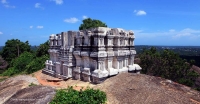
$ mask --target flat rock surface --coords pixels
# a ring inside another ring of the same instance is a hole
[[[1,82],[0,83],[0,104],[4,104],[2,103],[9,104],[45,104],[51,101],[51,100],[55,94],[55,89],[54,89],[51,87],[40,86],[37,84],[39,84],[36,78],[28,75],[17,75],[19,76],[12,77],[5,80]],[[37,86],[32,86],[30,87],[28,86],[32,84],[36,85]]]
[[[6,101],[11,97],[18,91],[26,87],[28,87],[29,83],[25,81],[21,80],[19,81],[7,80],[0,83],[0,104],[4,103]]]
[[[32,87],[25,88],[21,90],[20,90],[16,93],[8,100],[4,103],[7,104],[46,104],[50,102],[53,98],[56,92],[55,89],[51,88],[53,87],[37,86],[30,86]]]
[[[119,75],[112,77],[108,79],[104,82],[94,87],[94,88],[98,88],[106,92],[108,101],[109,104],[200,104],[200,92],[193,90],[190,88],[180,84],[178,84],[172,81],[157,77],[142,74],[124,73],[119,74]]]

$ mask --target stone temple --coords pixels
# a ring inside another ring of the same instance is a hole
[[[62,32],[56,35],[52,34],[49,38],[50,43],[50,47],[48,51],[50,55],[50,59],[45,62],[46,66],[43,70],[44,73],[63,79],[73,78],[74,79],[92,82],[93,83],[100,83],[104,80],[110,76],[116,75],[123,72],[130,72],[139,73],[141,69],[140,65],[134,64],[134,59],[136,52],[134,46],[134,41],[135,37],[133,31],[127,31],[119,28],[96,27],[98,28],[93,28],[85,30],[75,31]]]

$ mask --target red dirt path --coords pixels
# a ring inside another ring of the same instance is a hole
[[[36,77],[38,81],[41,85],[54,87],[58,89],[68,88],[66,87],[70,86],[74,86],[72,87],[76,90],[80,90],[82,88],[84,89],[88,87],[94,87],[95,85],[88,83],[90,82],[85,82],[77,80],[68,79],[67,81],[64,81],[60,79],[56,78],[53,77],[42,73],[41,69],[40,71],[33,73],[32,76]]]

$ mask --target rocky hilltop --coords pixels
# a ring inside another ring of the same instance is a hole
[[[0,83],[0,104],[46,104],[51,101],[51,100],[55,94],[55,89],[51,87],[48,87],[39,85],[39,84],[36,78],[26,75],[18,75],[20,76],[13,77],[5,80],[1,82]],[[34,86],[29,86],[32,85]]]
[[[162,78],[141,74],[127,73],[123,73],[108,79],[103,83],[96,86],[94,87],[100,89],[106,92],[107,94],[108,102],[111,104],[200,104],[200,92],[193,90],[189,87],[176,83],[170,80],[167,80]]]
[[[102,83],[97,85],[93,85],[89,87],[91,87],[105,91],[107,95],[108,100],[107,104],[200,104],[200,92],[193,90],[189,87],[176,83],[172,81],[161,78],[142,74],[128,73],[121,73],[121,74],[109,78]],[[65,88],[68,86],[73,86],[75,85],[80,87],[84,82],[77,82],[77,80],[72,80],[70,79],[66,81],[62,81],[56,82],[56,86],[51,86],[51,84],[47,85],[44,85],[40,83],[37,78],[30,76],[21,75],[16,77],[10,78],[0,83],[0,104],[4,103],[7,104],[46,104],[51,101],[51,100],[55,94],[55,88]],[[37,75],[43,76],[40,70],[39,73],[37,71]],[[28,86],[32,83],[36,84],[36,86]],[[53,82],[48,82],[51,83]]]

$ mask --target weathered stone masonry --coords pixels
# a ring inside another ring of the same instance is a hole
[[[99,28],[94,28],[86,30],[62,32],[61,34],[51,35],[49,39],[50,41],[50,50],[49,48],[50,59],[45,62],[46,66],[43,70],[43,72],[47,73],[53,76],[64,79],[73,78],[78,80],[89,81],[96,83],[100,83],[109,76],[112,76],[124,72],[135,72],[139,73],[141,69],[138,64],[134,64],[134,57],[136,53],[134,46],[134,41],[135,37],[133,31],[126,31],[122,29],[118,28],[97,27]]]

